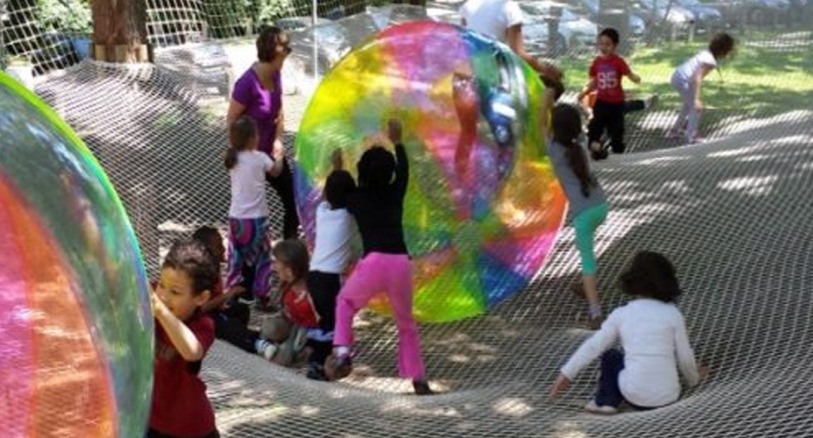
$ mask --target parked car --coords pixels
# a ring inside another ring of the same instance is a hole
[[[679,5],[673,0],[636,0],[633,8],[640,11],[647,21],[647,27],[659,26],[663,22],[669,26],[676,35],[683,35],[688,33],[696,18],[693,12]]]
[[[712,32],[724,28],[725,24],[721,11],[711,5],[701,3],[699,0],[674,0],[677,5],[691,11],[695,17],[695,30],[702,32]]]
[[[742,26],[747,24],[762,25],[770,23],[785,16],[789,13],[791,4],[789,0],[716,0],[711,3],[721,12],[725,23],[730,26]]]
[[[629,30],[632,37],[637,38],[643,37],[646,30],[646,24],[644,19],[641,15],[633,13],[628,13],[629,26]],[[597,23],[598,23],[599,4],[599,0],[581,0],[580,5],[585,11],[589,19]]]
[[[595,45],[597,34],[597,23],[576,14],[568,7],[561,7],[557,25],[559,34],[555,40],[554,54],[559,55],[568,51],[591,50]],[[559,5],[549,1],[519,2],[520,7],[525,17],[525,22],[523,26],[523,36],[525,37],[526,45],[532,48],[539,46],[548,47],[548,36],[549,20],[553,18],[553,7]]]

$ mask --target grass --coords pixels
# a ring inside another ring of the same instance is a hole
[[[813,90],[813,34],[809,32],[780,33],[760,32],[738,38],[739,46],[733,58],[725,62],[722,68],[710,74],[703,83],[702,99],[704,104],[724,112],[749,113],[760,116],[768,116],[794,109],[809,108]],[[629,94],[642,96],[655,92],[667,98],[662,100],[665,107],[677,107],[679,101],[669,82],[672,72],[676,66],[706,46],[706,42],[684,43],[677,43],[660,47],[641,47],[627,60],[632,70],[642,77],[642,83],[638,86],[625,79],[624,85]],[[588,57],[568,58],[558,61],[566,74],[566,88],[577,92],[587,81],[587,71],[592,58]]]

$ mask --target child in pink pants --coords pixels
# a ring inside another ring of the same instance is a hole
[[[391,152],[381,146],[374,146],[365,151],[357,165],[358,175],[358,189],[347,198],[347,209],[355,218],[363,242],[364,256],[340,292],[338,298],[334,339],[334,378],[339,379],[347,376],[352,370],[350,348],[354,341],[352,327],[353,316],[376,294],[383,291],[387,293],[396,323],[399,342],[398,347],[398,362],[400,376],[412,379],[415,393],[419,395],[433,394],[426,380],[417,327],[412,316],[412,303],[413,295],[411,266],[403,234],[403,204],[408,182],[408,165],[406,153],[401,141],[401,123],[390,119],[388,128],[389,138],[395,146],[396,159]]]

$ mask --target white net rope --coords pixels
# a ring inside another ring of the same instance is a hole
[[[613,284],[625,261],[640,248],[666,253],[677,266],[685,295],[680,302],[698,358],[712,367],[711,380],[672,406],[648,412],[627,413],[607,418],[584,414],[579,408],[594,392],[595,366],[584,371],[563,399],[552,402],[546,394],[562,363],[589,333],[580,329],[584,304],[567,291],[580,266],[570,226],[564,229],[545,268],[528,288],[485,316],[452,324],[420,326],[424,355],[431,383],[441,395],[415,398],[408,382],[395,378],[395,329],[388,319],[365,313],[357,322],[360,355],[352,376],[344,382],[328,384],[307,380],[302,370],[282,369],[218,341],[209,355],[203,370],[224,436],[438,436],[505,437],[528,436],[725,437],[806,436],[813,421],[810,336],[812,229],[808,222],[813,210],[813,115],[809,108],[784,107],[782,102],[757,108],[723,107],[703,122],[713,141],[697,146],[664,145],[659,139],[676,115],[674,108],[646,112],[630,120],[630,152],[595,166],[613,201],[612,213],[596,238],[600,260],[599,281],[607,310],[626,300]],[[254,56],[251,43],[187,43],[157,51],[157,65],[125,66],[84,61],[43,80],[36,88],[84,139],[111,178],[133,221],[151,275],[170,242],[207,223],[225,231],[229,197],[228,179],[219,157],[226,143],[223,121],[230,77]],[[397,8],[368,12],[325,24],[316,33],[318,71],[323,72],[337,56],[374,30],[390,23],[426,15],[425,9]],[[309,97],[306,77],[312,74],[314,32],[291,32],[296,51],[287,75],[286,144],[290,148]],[[810,29],[793,32],[752,33],[746,43],[809,54]],[[777,72],[765,78],[766,88],[800,80],[794,74]],[[200,2],[174,2],[190,6],[188,23],[200,19]],[[667,84],[670,71],[665,69],[647,80]],[[282,217],[274,216],[271,227],[278,236]],[[281,209],[272,190],[272,212]]]

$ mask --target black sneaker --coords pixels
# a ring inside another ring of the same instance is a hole
[[[412,384],[416,395],[422,396],[425,395],[432,395],[436,393],[430,389],[427,380],[413,380]]]
[[[592,149],[590,150],[591,156],[594,161],[598,161],[603,160],[608,158],[609,154],[609,152],[606,148],[602,147],[602,148],[598,150],[594,150]]]
[[[347,356],[337,357],[333,359],[334,379],[337,380],[342,379],[348,376],[352,371],[352,361],[349,355]]]
[[[306,377],[309,379],[320,381],[328,381],[328,378],[326,374],[323,366],[317,363],[312,363],[308,365]]]

